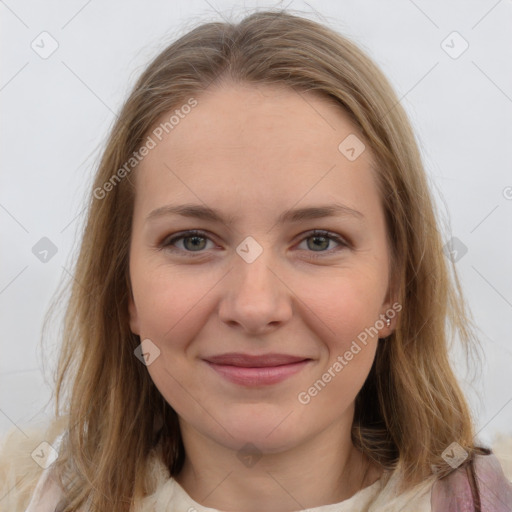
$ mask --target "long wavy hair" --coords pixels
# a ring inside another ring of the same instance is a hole
[[[157,447],[172,477],[180,473],[185,455],[176,414],[154,385],[145,366],[133,355],[141,340],[129,330],[128,306],[130,294],[129,253],[135,189],[130,174],[118,172],[141,147],[159,118],[223,79],[245,84],[280,84],[298,91],[313,91],[341,106],[360,131],[376,159],[375,173],[385,215],[392,262],[393,293],[403,308],[391,337],[379,343],[373,366],[356,399],[352,435],[353,444],[384,468],[402,471],[404,491],[436,473],[441,477],[451,470],[441,454],[454,441],[468,452],[468,461],[483,449],[475,445],[472,415],[451,366],[448,353],[451,341],[458,337],[469,355],[478,342],[453,264],[444,256],[440,222],[410,123],[389,82],[368,56],[349,40],[321,23],[282,10],[252,13],[237,23],[210,22],[197,26],[164,49],[141,74],[110,132],[90,194],[87,216],[62,327],[63,340],[55,379],[56,416],[67,417],[61,457],[54,463],[66,492],[62,510],[69,512],[88,502],[95,510],[129,512],[131,504],[148,493],[146,472],[150,453]],[[113,175],[123,178],[112,182]]]

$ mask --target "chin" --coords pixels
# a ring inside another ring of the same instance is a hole
[[[224,425],[226,429],[232,436],[223,435],[224,441],[230,444],[230,448],[237,450],[248,443],[255,445],[258,449],[265,453],[276,453],[284,451],[291,448],[300,442],[300,440],[304,433],[299,432],[296,424],[292,421],[287,421],[293,417],[293,413],[285,420],[286,414],[282,414],[278,419],[273,415],[267,415],[261,414],[254,418],[247,417],[237,420],[228,421],[228,416],[224,415]]]

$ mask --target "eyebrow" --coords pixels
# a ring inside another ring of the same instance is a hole
[[[306,220],[337,216],[346,216],[355,218],[360,220],[364,220],[364,215],[360,212],[342,204],[335,203],[324,205],[285,210],[278,218],[277,223],[281,224],[288,223],[296,223]],[[181,205],[167,205],[156,209],[149,213],[146,218],[146,222],[165,216],[178,215],[190,218],[195,218],[220,223],[228,224],[236,221],[236,217],[232,216],[226,218],[218,211],[204,205],[190,204],[183,204]]]

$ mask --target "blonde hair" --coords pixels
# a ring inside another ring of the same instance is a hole
[[[386,219],[392,262],[391,293],[404,308],[391,337],[380,341],[371,373],[356,399],[352,438],[355,445],[383,467],[402,471],[404,490],[427,478],[435,467],[441,476],[451,469],[444,461],[441,453],[453,442],[459,443],[471,457],[480,450],[475,445],[471,413],[448,360],[448,344],[455,332],[469,350],[476,343],[455,271],[451,280],[432,199],[416,142],[406,114],[384,75],[357,46],[328,27],[284,11],[252,13],[237,24],[213,22],[196,27],[162,51],[144,71],[124,105],[110,135],[92,189],[101,189],[141,146],[157,119],[221,79],[247,84],[279,84],[301,91],[314,91],[341,106],[361,132],[376,161],[375,171]],[[141,340],[129,330],[128,301],[131,293],[128,260],[135,188],[128,175],[101,197],[91,193],[87,219],[64,323],[63,343],[56,378],[56,413],[68,415],[67,431],[62,444],[64,452],[55,463],[67,492],[63,510],[73,511],[86,501],[98,510],[128,511],[132,502],[148,492],[145,474],[149,454],[158,446],[172,476],[179,474],[185,456],[176,413],[161,395],[134,352]]]

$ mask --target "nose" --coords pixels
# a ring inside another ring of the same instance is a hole
[[[239,257],[235,258],[234,267],[224,281],[224,288],[219,310],[219,316],[222,322],[255,335],[266,333],[281,326],[292,317],[292,292],[286,285],[286,281],[276,268],[277,266],[265,256],[271,251],[265,251],[254,262],[248,263]]]

